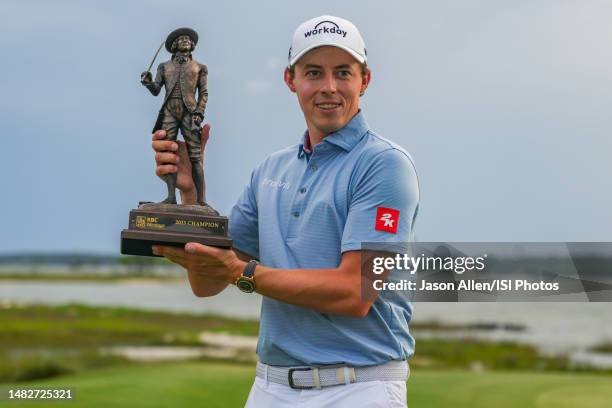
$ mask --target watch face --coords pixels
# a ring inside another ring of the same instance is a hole
[[[254,291],[254,286],[253,282],[247,279],[239,279],[236,284],[239,289],[244,292],[250,293]]]

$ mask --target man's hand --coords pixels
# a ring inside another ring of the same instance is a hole
[[[195,204],[196,198],[196,190],[193,182],[191,166],[186,145],[184,141],[173,141],[165,140],[167,133],[163,130],[158,130],[153,135],[152,147],[155,152],[156,170],[156,175],[161,178],[167,174],[173,173],[177,173],[177,187],[181,192],[182,200],[183,204]],[[204,150],[210,134],[210,125],[206,124],[201,131],[201,147],[202,157],[204,157]]]
[[[161,246],[153,246],[153,252],[158,255],[162,255],[171,261],[182,266],[187,270],[189,282],[194,294],[199,297],[213,296],[221,292],[231,283],[233,284],[242,273],[247,263],[252,257],[237,250],[224,250],[195,243],[187,243],[184,248]]]
[[[164,256],[171,261],[180,265],[186,269],[190,275],[194,275],[201,278],[207,278],[225,284],[234,283],[243,271],[247,263],[239,259],[237,254],[232,250],[221,249],[196,243],[187,243],[184,248],[180,248],[165,246],[153,246],[153,253]]]

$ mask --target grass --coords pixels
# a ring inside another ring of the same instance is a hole
[[[162,407],[179,406],[226,407],[243,407],[254,377],[254,366],[222,363],[198,362],[114,367],[90,371],[77,375],[69,375],[48,380],[25,383],[2,385],[0,401],[5,400],[8,388],[45,387],[63,388],[70,387],[74,390],[75,402],[52,402],[53,407]],[[529,408],[608,408],[612,399],[612,377],[583,374],[563,374],[516,372],[477,373],[464,371],[448,371],[414,370],[408,384],[409,406],[431,408],[445,407],[462,408],[516,407]],[[21,402],[19,407],[39,407],[41,402]]]
[[[0,382],[22,381],[80,372],[94,368],[125,363],[125,359],[116,356],[101,354],[99,349],[103,347],[125,345],[135,346],[158,345],[200,345],[198,334],[204,331],[256,336],[258,331],[258,321],[233,319],[212,315],[198,315],[135,310],[124,308],[94,307],[78,305],[54,306],[33,306],[0,308]]]
[[[118,356],[100,353],[95,350],[81,350],[76,352],[50,353],[49,351],[35,350],[22,355],[9,357],[0,355],[0,383],[5,382],[12,382],[27,381],[53,377],[92,369],[129,363],[125,358]]]
[[[476,373],[457,371],[417,371],[408,383],[409,406],[434,408],[436,407],[471,408],[490,407],[502,408],[509,407],[534,408],[598,408],[610,407],[612,399],[612,377],[584,374],[552,373],[510,372]]]
[[[590,350],[594,352],[605,353],[612,353],[612,342],[605,342],[597,345],[591,348]]]
[[[135,310],[126,308],[96,307],[77,305],[55,306],[32,306],[0,308],[0,382],[23,381],[72,373],[79,373],[96,368],[127,363],[125,359],[100,353],[101,348],[112,346],[142,346],[155,345],[178,346],[201,346],[198,334],[203,331],[256,336],[258,331],[258,322],[253,320],[241,320],[217,316]],[[482,370],[578,371],[565,357],[544,357],[532,346],[510,343],[494,343],[472,340],[419,339],[417,332],[416,355],[411,361],[411,367],[444,370],[453,369]],[[587,367],[580,371],[590,371]]]
[[[415,356],[413,365],[432,368],[478,368],[490,370],[502,369],[535,370],[569,370],[571,366],[567,358],[562,356],[554,357],[547,357],[540,355],[535,347],[528,345],[506,342],[487,342],[470,339],[458,340],[435,339],[419,340],[417,335]]]
[[[106,408],[110,406],[121,407],[181,407],[193,406],[214,407],[243,407],[254,377],[254,366],[249,366],[230,364],[200,363],[184,363],[182,364],[154,364],[142,366],[121,367],[91,371],[75,376],[66,376],[51,380],[28,383],[27,387],[36,387],[43,386],[59,388],[71,387],[74,391],[75,401],[63,403],[53,403],[53,407],[79,407]],[[20,407],[40,406],[40,402],[19,403]],[[2,389],[23,387],[27,384],[20,383],[12,386],[5,384]]]
[[[0,308],[0,349],[43,347],[68,347],[72,348],[120,345],[150,345],[173,344],[172,338],[182,339],[192,338],[201,331],[223,332],[234,334],[256,336],[258,332],[258,321],[234,319],[213,315],[203,315],[135,310],[126,308],[93,307],[78,305],[67,305],[58,307],[44,306],[35,306]]]

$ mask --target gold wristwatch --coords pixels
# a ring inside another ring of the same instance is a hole
[[[252,260],[247,263],[241,276],[238,277],[235,283],[239,290],[246,293],[251,293],[255,291],[255,282],[254,275],[255,267],[259,264],[256,260]]]

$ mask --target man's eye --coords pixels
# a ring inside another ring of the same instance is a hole
[[[306,74],[306,76],[310,77],[314,77],[318,76],[319,72],[317,71],[307,71]]]
[[[343,71],[338,71],[338,76],[343,77],[349,77],[351,74],[351,72],[346,70],[341,70]]]

